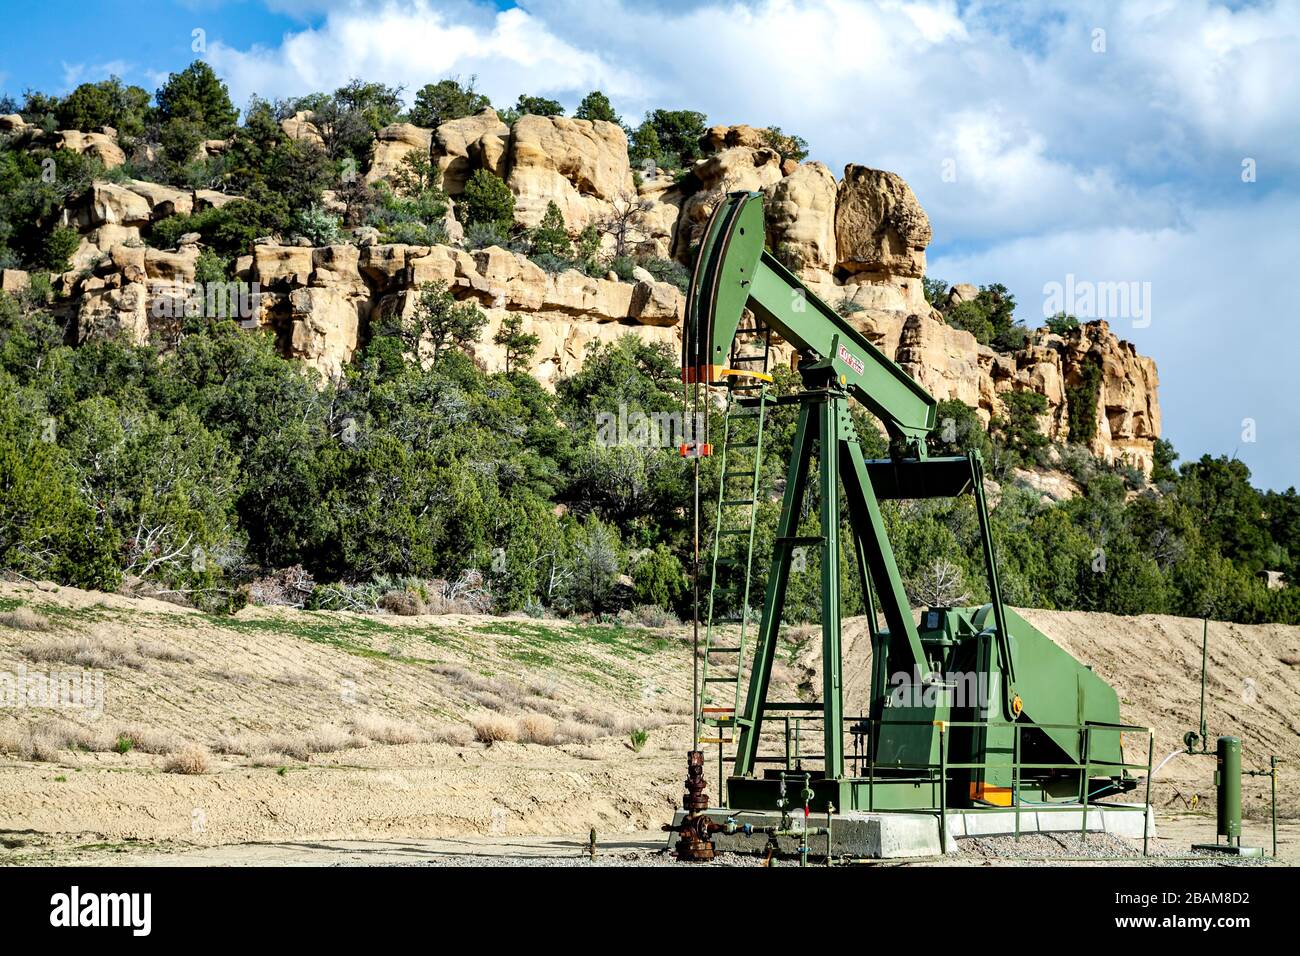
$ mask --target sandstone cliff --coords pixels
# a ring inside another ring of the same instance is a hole
[[[714,127],[703,138],[706,156],[676,180],[653,168],[632,171],[623,132],[616,124],[526,115],[509,128],[492,110],[430,130],[399,123],[379,131],[369,180],[390,176],[411,150],[428,152],[454,201],[473,171],[486,168],[506,181],[516,196],[516,221],[533,226],[554,201],[572,232],[622,219],[626,246],[640,254],[688,260],[717,199],[738,188],[765,192],[770,248],[825,300],[842,311],[889,356],[939,398],[956,398],[976,408],[985,422],[1002,410],[1002,394],[1029,389],[1047,397],[1044,431],[1056,441],[1068,438],[1069,390],[1093,367],[1101,368],[1092,451],[1110,461],[1128,460],[1149,473],[1160,422],[1155,365],[1097,321],[1062,337],[1038,329],[1018,352],[998,353],[946,322],[924,299],[922,284],[932,225],[908,184],[893,173],[850,164],[839,181],[823,163],[785,161],[750,127]],[[315,248],[289,237],[260,242],[237,262],[238,277],[263,293],[245,325],[273,329],[282,352],[331,376],[339,374],[380,318],[411,309],[421,283],[443,280],[458,297],[476,299],[490,320],[474,356],[488,370],[504,366],[504,351],[490,340],[504,318],[514,313],[541,339],[531,372],[547,383],[580,367],[587,345],[631,332],[670,345],[679,341],[683,295],[640,270],[636,282],[544,271],[524,256],[494,247],[380,245],[363,235],[354,243]],[[62,215],[83,237],[71,271],[58,281],[74,309],[76,338],[124,334],[137,342],[167,332],[193,288],[199,236],[187,236],[172,252],[146,248],[150,223],[232,200],[228,195],[132,181],[97,183]],[[0,126],[16,136],[99,155],[108,166],[121,163],[111,132],[45,134],[3,116]],[[286,134],[307,140],[320,137],[307,113],[283,120]],[[957,286],[953,296],[974,295],[969,287]],[[6,288],[24,280],[5,274]]]

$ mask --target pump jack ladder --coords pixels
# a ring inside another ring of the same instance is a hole
[[[767,363],[771,345],[770,329],[762,325],[740,330],[729,364],[727,383],[728,398],[724,418],[712,546],[705,637],[697,712],[703,725],[717,728],[717,735],[700,738],[699,743],[718,745],[719,750],[735,740],[725,732],[734,729],[740,697],[751,620],[750,603],[753,563],[753,548],[762,471],[763,432],[769,406]],[[724,543],[734,537],[742,537],[743,558],[738,560],[723,553]],[[739,354],[740,337],[761,339],[762,351],[749,354]],[[738,625],[738,635],[734,643],[726,643],[725,625]],[[726,692],[718,696],[710,693],[711,684],[722,686]],[[761,361],[759,370],[746,367]],[[719,613],[729,607],[735,614]]]

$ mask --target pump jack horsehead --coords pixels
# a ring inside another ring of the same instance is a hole
[[[781,801],[789,758],[759,753],[764,722],[794,716],[821,729],[822,754],[803,756],[797,777],[807,773],[808,808],[821,812],[1009,806],[1016,800],[1041,802],[1130,790],[1135,782],[1123,771],[1117,694],[1110,686],[1002,603],[979,454],[929,458],[926,439],[936,425],[936,400],[767,251],[761,193],[732,193],[717,206],[702,238],[687,297],[683,336],[683,382],[698,407],[719,391],[727,394],[727,425],[718,451],[706,442],[683,446],[682,454],[695,456],[697,530],[699,457],[720,453],[719,527],[727,504],[750,508],[750,550],[738,563],[740,646],[721,646],[721,570],[715,533],[708,605],[696,604],[707,630],[696,668],[695,739],[679,856],[720,827],[704,815],[702,743],[735,744],[734,763],[725,783],[726,810],[772,810]],[[978,519],[989,601],[980,607],[930,607],[916,624],[882,517],[881,501],[957,497],[971,494]],[[768,701],[769,689],[791,565],[798,547],[820,554],[822,688],[818,704]],[[796,405],[798,418],[757,632],[747,647],[748,591],[762,426],[768,409]],[[867,609],[872,655],[869,713],[845,717],[840,600],[841,536],[851,552]],[[794,349],[802,391],[776,398],[764,387],[767,347],[775,335]],[[851,399],[879,419],[890,438],[890,458],[866,460],[850,411]],[[803,498],[810,482],[818,492],[820,533],[799,534]],[[753,467],[729,473],[728,455],[740,444],[751,448]],[[953,674],[987,689],[974,700],[955,699]],[[734,686],[735,706],[708,706],[711,688]],[[748,500],[728,480],[735,474],[753,479]],[[735,441],[741,417],[755,421],[747,442]],[[742,704],[742,669],[753,660]],[[845,729],[857,740],[846,759]]]

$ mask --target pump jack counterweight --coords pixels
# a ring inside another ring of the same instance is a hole
[[[695,463],[695,675],[693,775],[703,774],[700,724],[730,725],[736,750],[724,793],[729,811],[777,809],[785,770],[759,770],[783,759],[760,754],[765,720],[821,720],[822,754],[801,757],[807,783],[809,811],[926,810],[1094,800],[1097,795],[1132,789],[1122,754],[1116,691],[1002,603],[979,454],[930,459],[925,440],[936,425],[937,401],[766,250],[762,194],[741,192],[728,195],[715,209],[700,246],[687,297],[682,349],[683,383],[698,412],[712,388],[728,388],[734,402],[736,382],[766,378],[738,359],[738,337],[765,332],[765,351],[774,335],[794,349],[803,389],[772,401],[799,407],[743,704],[727,718],[726,707],[706,709],[718,571],[715,537],[704,659],[700,662],[701,578],[698,457]],[[884,502],[964,496],[974,499],[990,601],[982,607],[930,607],[915,621],[886,529]],[[776,703],[768,696],[795,551],[814,546],[820,554],[822,687],[819,702]],[[841,552],[850,548],[868,615],[873,655],[868,714],[845,716],[841,623]],[[851,414],[853,401],[880,420],[890,440],[890,458],[867,460]],[[819,534],[800,533],[804,497],[811,485],[817,493]],[[696,814],[677,828],[684,838],[708,839]],[[744,651],[733,662],[738,703]],[[751,564],[754,535],[750,528],[741,565]],[[856,736],[852,754],[845,758],[845,725]],[[760,462],[755,455],[752,498],[758,499]],[[719,514],[730,487],[721,482]]]

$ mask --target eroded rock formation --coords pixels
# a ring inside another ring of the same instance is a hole
[[[454,198],[478,168],[502,177],[516,196],[516,222],[534,226],[554,201],[572,234],[594,224],[604,233],[605,249],[688,261],[717,200],[731,190],[762,190],[766,197],[769,246],[780,259],[937,397],[961,399],[986,421],[1002,413],[1005,393],[1028,389],[1046,396],[1043,431],[1056,441],[1068,439],[1072,388],[1099,368],[1092,451],[1110,461],[1126,459],[1149,472],[1160,425],[1156,365],[1097,321],[1061,336],[1039,328],[1021,350],[999,353],[950,325],[924,299],[922,282],[932,225],[907,183],[893,173],[850,164],[839,181],[823,163],[782,161],[761,131],[747,126],[715,127],[701,140],[707,154],[681,177],[629,166],[625,133],[617,124],[525,115],[509,126],[491,109],[429,130],[401,123],[378,133],[369,182],[392,176],[412,151],[427,153]],[[631,282],[573,272],[548,273],[522,255],[501,249],[382,244],[361,229],[356,242],[315,248],[292,240],[260,241],[236,262],[237,279],[262,293],[245,326],[272,329],[282,353],[336,377],[381,321],[414,309],[422,283],[443,281],[458,298],[476,300],[489,322],[472,354],[489,371],[504,368],[504,350],[491,341],[504,318],[515,313],[541,341],[529,371],[546,384],[579,368],[590,342],[606,342],[629,332],[676,347],[684,298],[677,288],[639,269]],[[70,272],[58,280],[75,312],[76,338],[122,334],[137,342],[166,335],[193,289],[200,237],[186,236],[177,250],[146,249],[151,223],[233,200],[227,194],[127,181],[98,183],[63,213],[63,221],[83,235]],[[60,136],[57,145],[114,159],[115,137],[103,132]],[[313,142],[321,135],[307,113],[283,120],[286,135]],[[12,117],[0,117],[0,131],[49,145],[46,134]],[[27,276],[8,269],[2,279],[6,292],[26,287]],[[975,287],[957,284],[949,293],[949,305],[975,297]]]

